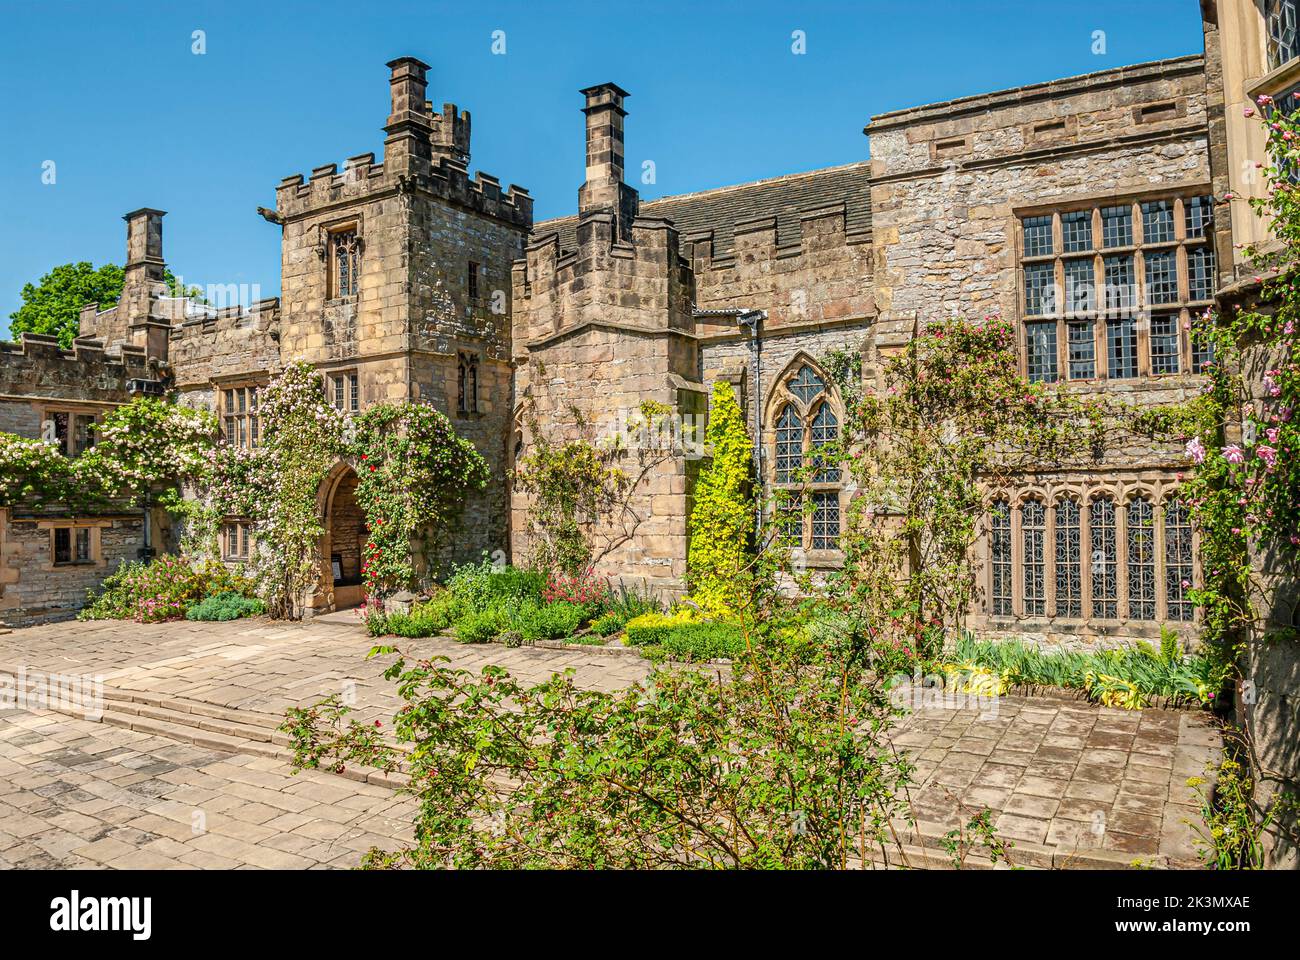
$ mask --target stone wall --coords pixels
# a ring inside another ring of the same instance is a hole
[[[0,621],[15,626],[71,616],[84,605],[88,590],[95,589],[122,561],[136,560],[143,540],[143,521],[139,514],[73,518],[13,515],[14,511],[0,508]],[[53,556],[51,526],[70,524],[91,530],[91,562],[55,565]]]

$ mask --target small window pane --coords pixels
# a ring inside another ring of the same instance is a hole
[[[1023,582],[1024,612],[1026,616],[1043,616],[1046,611],[1045,578],[1045,507],[1040,501],[1032,500],[1025,502],[1022,507],[1023,567],[1024,578]]]
[[[1054,265],[1050,263],[1026,265],[1024,269],[1025,283],[1025,315],[1034,316],[1052,315],[1055,311],[1055,284]]]
[[[1193,373],[1205,373],[1205,367],[1213,362],[1215,357],[1214,344],[1194,329],[1191,337],[1192,343]]]
[[[1112,256],[1104,258],[1104,298],[1105,310],[1111,314],[1129,311],[1133,309],[1135,302],[1135,284],[1134,261],[1132,256]]]
[[[1055,509],[1055,556],[1056,616],[1061,617],[1077,618],[1082,616],[1082,549],[1080,535],[1080,507],[1076,500],[1064,499],[1057,502]]]
[[[777,482],[792,482],[802,465],[802,441],[803,437],[802,422],[792,406],[786,405],[777,421],[776,434],[776,450],[775,469]]]
[[[812,495],[813,508],[812,523],[812,550],[825,550],[838,549],[840,532],[840,510],[838,493],[830,492],[817,492]]]
[[[817,449],[835,442],[838,435],[838,421],[828,404],[823,403],[811,424],[811,446],[813,453],[813,464],[819,469],[814,482],[821,483],[839,482],[840,477],[840,469],[829,465],[823,467],[821,459],[816,453]]]
[[[1174,226],[1173,203],[1167,200],[1145,202],[1142,204],[1143,222],[1143,242],[1147,244],[1171,242],[1175,239]]]
[[[1049,255],[1054,253],[1052,231],[1052,217],[1049,215],[1027,218],[1023,221],[1024,233],[1024,257],[1033,257]]]
[[[1066,310],[1068,316],[1078,316],[1092,314],[1096,310],[1094,261],[1090,258],[1084,259],[1067,260],[1064,264]]]
[[[1138,377],[1137,357],[1137,341],[1136,322],[1131,319],[1110,320],[1107,324],[1108,376],[1112,379],[1128,379]]]
[[[992,577],[992,611],[994,616],[1012,616],[1012,536],[1010,506],[1006,500],[998,500],[991,507],[991,534],[990,538]]]
[[[1165,559],[1167,614],[1169,619],[1187,622],[1193,620],[1194,606],[1186,596],[1193,583],[1193,565],[1192,534],[1189,509],[1179,499],[1166,502],[1165,511]]]
[[[1213,222],[1213,211],[1211,197],[1194,197],[1185,201],[1186,237],[1191,238],[1201,238],[1207,236]]]
[[[1176,257],[1174,250],[1145,254],[1146,286],[1147,302],[1153,304],[1169,304],[1179,302],[1179,296]]]
[[[1130,205],[1103,207],[1101,211],[1103,228],[1103,247],[1110,248],[1131,246],[1133,242],[1132,209]]]
[[[1108,498],[1100,498],[1091,502],[1089,515],[1090,535],[1090,557],[1092,600],[1092,616],[1101,619],[1115,619],[1117,615],[1117,552],[1114,501]]]
[[[1087,210],[1067,213],[1062,215],[1063,245],[1065,253],[1088,251],[1092,250],[1092,210]]]
[[[1177,314],[1153,315],[1151,322],[1151,372],[1156,375],[1165,374],[1177,374],[1180,370],[1180,350],[1179,319]]]
[[[89,562],[91,559],[90,548],[90,539],[91,533],[90,529],[85,527],[76,529],[75,534],[75,556],[77,562]]]
[[[1151,503],[1140,496],[1129,503],[1127,513],[1129,618],[1140,620],[1155,620],[1155,563],[1153,509]]]
[[[1206,301],[1212,297],[1215,286],[1214,278],[1215,264],[1214,252],[1209,246],[1188,249],[1189,299],[1196,301]]]
[[[55,528],[54,533],[54,564],[70,563],[72,559],[71,528]]]
[[[1054,382],[1058,379],[1057,360],[1057,328],[1055,322],[1026,324],[1027,346],[1027,375],[1031,382]]]
[[[1083,380],[1096,378],[1096,349],[1094,325],[1093,320],[1084,322],[1072,322],[1068,324],[1069,378],[1073,380]]]

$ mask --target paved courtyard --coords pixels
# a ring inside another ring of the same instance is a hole
[[[118,622],[54,623],[0,634],[0,674],[99,676],[104,684],[102,722],[40,709],[0,709],[0,867],[277,867],[354,866],[371,845],[391,848],[409,833],[412,807],[387,783],[314,772],[291,776],[282,734],[274,732],[286,709],[339,692],[364,720],[390,720],[398,701],[382,673],[389,658],[365,658],[373,643],[353,617],[345,614],[301,624],[249,621],[144,625]],[[1195,807],[1185,778],[1201,774],[1220,748],[1219,733],[1202,714],[1156,710],[1130,712],[1068,699],[1006,697],[985,710],[925,707],[902,720],[893,739],[918,765],[911,798],[918,825],[904,840],[920,864],[933,859],[943,833],[983,809],[992,810],[998,836],[1016,842],[1012,861],[1027,866],[1193,865]],[[401,643],[414,656],[441,655],[472,671],[493,662],[532,682],[571,667],[580,686],[617,690],[645,676],[649,666],[633,655],[592,650],[470,646],[435,638]]]

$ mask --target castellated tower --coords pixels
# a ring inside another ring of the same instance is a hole
[[[679,251],[678,234],[669,220],[639,217],[637,191],[623,183],[623,99],[629,95],[612,83],[581,90],[586,99],[587,179],[580,189],[575,251],[562,250],[556,232],[536,238],[514,269],[514,352],[518,401],[515,456],[527,456],[541,430],[556,445],[574,439],[611,443],[647,400],[672,411],[673,418],[702,416],[708,399],[698,379],[699,358],[692,311],[693,275]],[[625,509],[593,531],[598,559],[595,572],[628,582],[645,582],[656,589],[678,592],[684,585],[688,502],[696,464],[680,447],[668,457],[638,452],[635,448],[621,454],[620,466],[636,483]],[[512,531],[516,556],[526,552],[528,499],[518,490],[513,502]],[[643,472],[644,456],[655,465]]]
[[[379,401],[409,399],[430,402],[450,417],[458,433],[472,440],[491,466],[491,487],[466,505],[464,529],[456,531],[454,560],[475,559],[483,551],[508,550],[508,490],[505,477],[511,406],[510,264],[522,255],[532,223],[532,198],[517,185],[503,191],[497,179],[482,173],[469,177],[470,115],[447,103],[439,115],[425,99],[428,65],[406,56],[389,63],[391,99],[382,164],[370,152],[349,158],[341,171],[331,163],[281,181],[275,211],[262,214],[283,226],[280,351],[283,362],[305,359],[322,369],[335,404],[357,410]]]

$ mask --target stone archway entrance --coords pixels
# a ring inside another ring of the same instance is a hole
[[[322,579],[333,599],[332,608],[338,610],[356,606],[364,600],[361,570],[362,550],[368,535],[365,516],[356,499],[357,475],[351,467],[343,467],[335,476],[328,495],[325,517],[325,534],[322,540]]]

